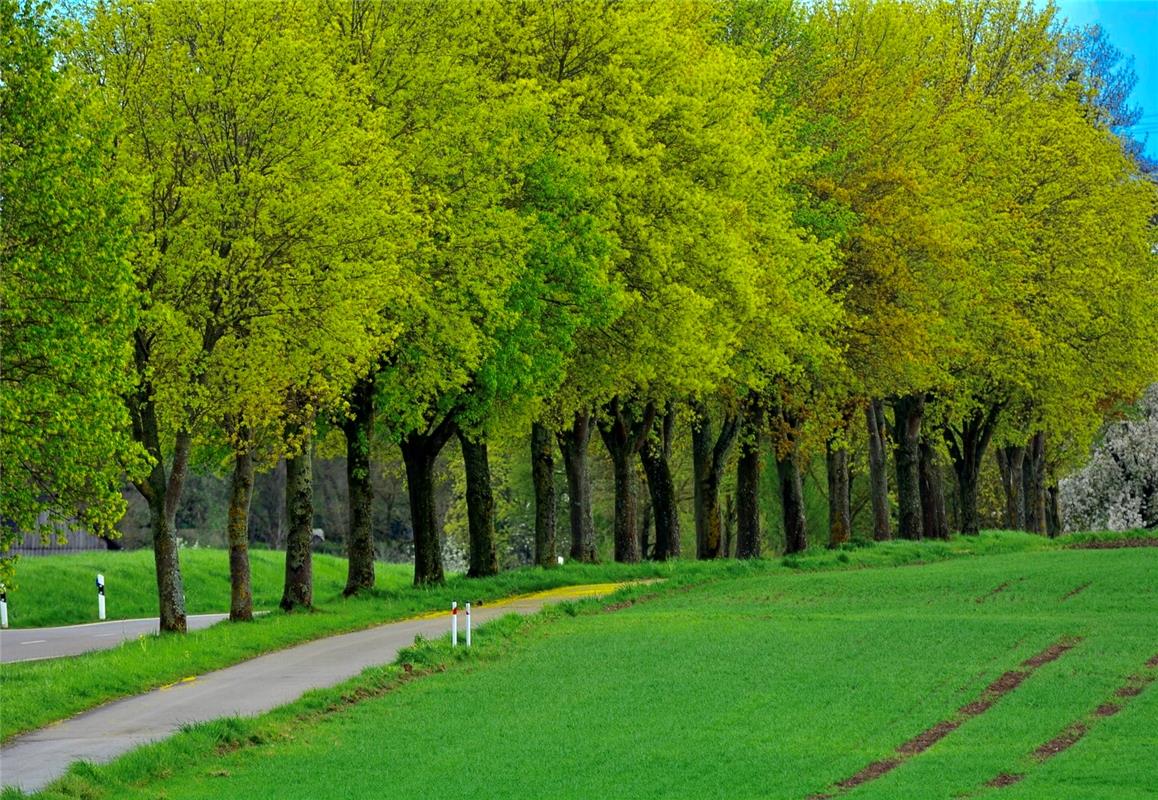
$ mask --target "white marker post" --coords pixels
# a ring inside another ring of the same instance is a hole
[[[7,629],[9,626],[8,611],[8,607],[6,589],[0,586],[0,628]]]
[[[452,601],[452,647],[457,647],[458,641],[458,623],[457,608],[458,606],[457,601]]]
[[[100,620],[106,620],[106,608],[105,583],[103,574],[96,575],[96,582],[98,597],[98,615]]]
[[[471,647],[471,605],[469,602],[465,604],[466,616],[466,646]]]

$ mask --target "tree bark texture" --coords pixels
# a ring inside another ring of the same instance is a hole
[[[253,606],[251,572],[248,548],[249,536],[249,518],[254,482],[254,466],[252,454],[248,448],[234,454],[234,467],[232,476],[227,528],[231,592],[230,621],[251,621],[253,617]]]
[[[736,557],[740,559],[759,558],[761,550],[761,540],[759,502],[760,468],[760,436],[762,413],[758,406],[750,405],[743,417],[737,464],[736,508],[737,513]]]
[[[1047,533],[1050,538],[1055,538],[1063,533],[1063,525],[1060,507],[1058,486],[1054,485],[1047,488],[1046,516],[1047,526]]]
[[[922,436],[919,448],[920,490],[921,495],[923,532],[926,537],[945,540],[949,538],[949,530],[941,470],[938,463],[935,450],[927,437]]]
[[[614,543],[616,561],[623,563],[638,563],[641,558],[636,513],[636,478],[634,470],[634,460],[646,440],[655,418],[655,405],[649,403],[640,415],[636,415],[617,398],[609,403],[605,410],[605,419],[599,426],[601,436],[612,460],[615,486]]]
[[[473,439],[460,430],[458,434],[464,460],[466,480],[466,493],[469,539],[468,577],[484,577],[497,574],[499,569],[497,540],[495,531],[494,504],[487,444],[482,439]]]
[[[343,426],[346,442],[347,460],[346,467],[349,513],[349,529],[347,538],[348,558],[348,575],[343,594],[348,597],[364,590],[372,590],[375,582],[375,554],[372,523],[372,510],[374,494],[371,476],[370,449],[374,424],[374,377],[370,376],[359,381],[352,390],[350,398],[352,417],[344,422]]]
[[[556,544],[557,502],[554,480],[554,465],[553,444],[550,432],[544,424],[537,422],[532,424],[531,441],[531,455],[532,477],[535,499],[535,564],[548,569],[556,565]]]
[[[419,586],[441,584],[445,581],[441,549],[441,533],[435,505],[434,468],[438,456],[456,428],[449,414],[437,425],[424,432],[412,432],[402,439],[400,447],[407,474],[407,483],[415,552],[414,584]]]
[[[286,498],[285,513],[287,525],[285,582],[280,607],[287,612],[300,608],[312,608],[312,542],[313,520],[311,439],[307,436],[303,443],[301,453],[286,459]]]
[[[145,479],[134,484],[148,503],[152,535],[157,586],[160,631],[185,633],[186,629],[186,616],[175,519],[187,468],[192,441],[188,432],[180,431],[175,438],[172,468],[167,474],[163,456],[152,388],[147,380],[142,380],[137,390],[129,399],[133,438],[145,448],[152,461],[152,468]],[[139,333],[136,339],[136,355],[139,369],[144,356],[142,342]]]
[[[1004,521],[1007,530],[1024,530],[1026,525],[1025,516],[1025,506],[1023,496],[1023,467],[1025,451],[1024,446],[1006,446],[996,451],[1005,502]]]
[[[891,532],[888,488],[886,430],[883,402],[879,400],[872,400],[865,410],[868,434],[870,496],[873,515],[873,533],[875,541],[883,541],[891,538]]]
[[[977,505],[978,485],[982,461],[997,424],[1004,404],[992,404],[984,409],[978,409],[963,420],[959,426],[946,425],[942,429],[957,479],[961,519],[961,532],[966,535],[975,535],[979,533],[979,517]]]
[[[830,442],[826,448],[826,461],[828,485],[829,532],[829,548],[835,548],[851,539],[851,506],[849,460],[848,448],[841,446],[835,446]]]
[[[675,418],[674,409],[670,408],[659,423],[659,437],[648,437],[640,451],[641,462],[646,475],[655,525],[655,543],[652,556],[657,561],[680,557],[680,529],[677,497],[671,466],[671,450]]]
[[[571,537],[570,558],[581,563],[595,563],[599,560],[594,528],[589,460],[589,444],[591,432],[591,418],[589,412],[578,412],[575,416],[571,427],[557,435],[567,477],[570,531]]]
[[[693,427],[694,511],[696,530],[697,559],[705,560],[729,555],[726,547],[721,553],[722,514],[719,493],[729,453],[739,429],[739,417],[735,414],[725,414],[718,437],[713,436],[710,412],[702,405],[697,408],[697,424]]]
[[[723,515],[724,537],[723,547],[720,555],[726,558],[731,558],[735,556],[735,531],[737,515],[735,499],[733,493],[728,493],[725,498]]]
[[[1045,432],[1037,432],[1030,440],[1027,446],[1023,466],[1023,494],[1025,510],[1026,531],[1043,535],[1047,535],[1045,469]]]
[[[893,429],[895,441],[894,458],[896,464],[899,535],[902,539],[919,540],[923,535],[923,526],[920,491],[919,444],[925,401],[924,395],[910,395],[896,399],[892,402],[895,418]]]
[[[783,518],[785,542],[785,553],[790,554],[801,552],[807,548],[807,529],[802,477],[797,453],[794,448],[782,457],[778,457],[776,461]]]

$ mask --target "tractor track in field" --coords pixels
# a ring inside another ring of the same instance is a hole
[[[925,751],[960,727],[965,722],[986,712],[1000,699],[1013,691],[1041,667],[1056,660],[1080,643],[1081,637],[1067,636],[1020,663],[1020,669],[1006,671],[986,687],[977,698],[962,706],[950,718],[941,721],[898,746],[890,756],[872,762],[854,774],[833,784],[829,789],[806,796],[806,800],[829,800],[888,773]]]
[[[1070,723],[1051,739],[1041,744],[1024,758],[1024,769],[1019,772],[1003,772],[983,784],[984,788],[999,789],[1016,784],[1025,778],[1030,770],[1041,765],[1072,747],[1085,736],[1102,720],[1118,713],[1131,701],[1158,679],[1158,653],[1143,664],[1142,670],[1129,675],[1119,687],[1083,717]]]

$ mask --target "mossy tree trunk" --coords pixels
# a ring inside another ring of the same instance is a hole
[[[920,469],[920,488],[922,507],[922,518],[923,532],[926,537],[945,540],[949,538],[949,530],[941,471],[934,448],[926,436],[922,436],[919,449]]]
[[[235,453],[230,495],[227,527],[231,592],[230,621],[252,621],[253,613],[252,581],[248,548],[249,536],[249,517],[254,484],[254,464],[251,450],[247,446]]]
[[[762,419],[762,411],[757,404],[751,403],[744,412],[739,435],[739,455],[737,462],[736,508],[737,512],[736,557],[740,559],[756,558],[760,556],[761,542],[759,495],[761,457],[760,446]]]
[[[484,577],[497,574],[499,570],[497,542],[495,528],[495,512],[487,443],[481,438],[475,438],[458,429],[458,437],[463,455],[466,479],[466,496],[469,538],[468,577]]]
[[[407,483],[415,552],[414,584],[419,586],[441,584],[445,581],[441,550],[441,533],[436,511],[434,483],[434,467],[438,456],[457,427],[448,414],[437,424],[423,432],[413,431],[402,439],[400,446],[407,473]]]
[[[374,495],[371,473],[370,451],[374,425],[374,402],[375,380],[373,374],[356,383],[349,397],[352,416],[343,423],[347,456],[346,471],[348,491],[349,529],[347,537],[348,571],[346,584],[343,592],[344,596],[351,596],[361,591],[373,589],[375,580],[375,553],[372,522],[372,511]]]
[[[589,458],[589,444],[591,432],[591,418],[589,412],[577,412],[574,417],[571,427],[558,433],[557,437],[564,463],[567,480],[571,543],[570,548],[570,559],[584,563],[596,563],[598,558],[593,519]]]
[[[307,435],[301,445],[300,453],[286,459],[286,482],[285,513],[287,525],[285,581],[280,607],[287,611],[312,608],[312,544],[313,522],[312,473],[312,438]]]
[[[961,520],[961,533],[968,535],[977,535],[980,529],[977,501],[979,477],[982,461],[997,424],[1004,404],[992,404],[985,409],[979,408],[962,420],[959,425],[945,425],[942,429],[957,480]]]
[[[556,554],[557,499],[554,480],[554,465],[553,444],[550,432],[546,426],[540,422],[532,423],[531,439],[531,454],[532,476],[535,499],[535,563],[545,569],[556,565]]]
[[[724,416],[718,437],[713,436],[711,417],[706,406],[700,404],[697,408],[697,419],[693,429],[694,512],[696,529],[696,557],[701,560],[727,556],[727,549],[721,549],[723,518],[720,502],[720,489],[727,463],[728,455],[739,431],[739,415],[732,413]]]
[[[129,405],[134,440],[142,445],[152,460],[152,467],[144,480],[137,481],[135,485],[148,504],[158,593],[159,628],[162,633],[186,631],[186,616],[176,528],[176,512],[187,470],[193,438],[185,431],[179,431],[175,439],[171,468],[167,473],[161,445],[153,388],[147,380],[142,380],[136,392],[129,397]],[[143,354],[144,347],[139,331],[136,338],[137,361],[148,360]]]
[[[890,510],[889,506],[886,437],[886,425],[883,404],[881,400],[872,400],[865,409],[868,437],[870,496],[873,518],[873,536],[876,541],[884,541],[891,538]]]
[[[894,420],[893,431],[895,443],[894,456],[897,474],[898,530],[899,536],[904,539],[919,540],[923,534],[923,523],[920,491],[919,444],[925,401],[924,395],[909,395],[893,400]]]
[[[638,563],[641,559],[637,517],[636,479],[634,460],[645,442],[656,415],[655,405],[649,402],[641,413],[637,414],[617,397],[606,406],[603,420],[599,426],[601,436],[612,460],[615,485],[614,537],[615,561],[623,563]]]
[[[829,548],[835,548],[851,539],[851,509],[849,455],[847,447],[829,442],[826,448],[826,465],[828,488],[829,530]]]
[[[641,462],[645,471],[655,525],[655,543],[652,556],[657,561],[680,557],[680,527],[676,490],[671,468],[671,451],[675,417],[674,408],[669,407],[659,424],[659,436],[648,437],[640,451]]]

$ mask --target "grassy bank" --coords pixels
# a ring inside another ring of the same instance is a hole
[[[371,669],[342,688],[318,692],[263,718],[209,723],[101,768],[78,766],[45,797],[136,798],[341,798],[353,796],[523,797],[835,797],[878,798],[1013,797],[1036,800],[1073,796],[1109,800],[1152,797],[1158,788],[1152,765],[1158,709],[1158,632],[1153,621],[1158,615],[1158,548],[1101,551],[1009,552],[906,569],[788,572],[782,565],[721,565],[711,581],[676,577],[669,586],[633,588],[634,595],[655,595],[648,603],[583,603],[549,611],[531,621],[507,620],[481,630],[474,652],[451,652],[443,642],[426,643],[400,658],[412,667]]]
[[[18,564],[16,586],[8,591],[10,624],[14,628],[66,625],[97,621],[96,574],[105,575],[108,619],[132,619],[157,615],[157,593],[152,550],[130,551],[95,551],[76,554],[23,557]],[[229,613],[228,551],[186,547],[180,554],[187,613]],[[260,609],[272,609],[279,603],[284,581],[285,553],[256,549],[250,553],[254,605]],[[337,596],[345,586],[347,566],[344,558],[316,554],[313,559],[315,594],[324,601]],[[376,572],[376,587],[382,591],[406,587],[412,579],[412,567],[399,564],[378,564]]]

